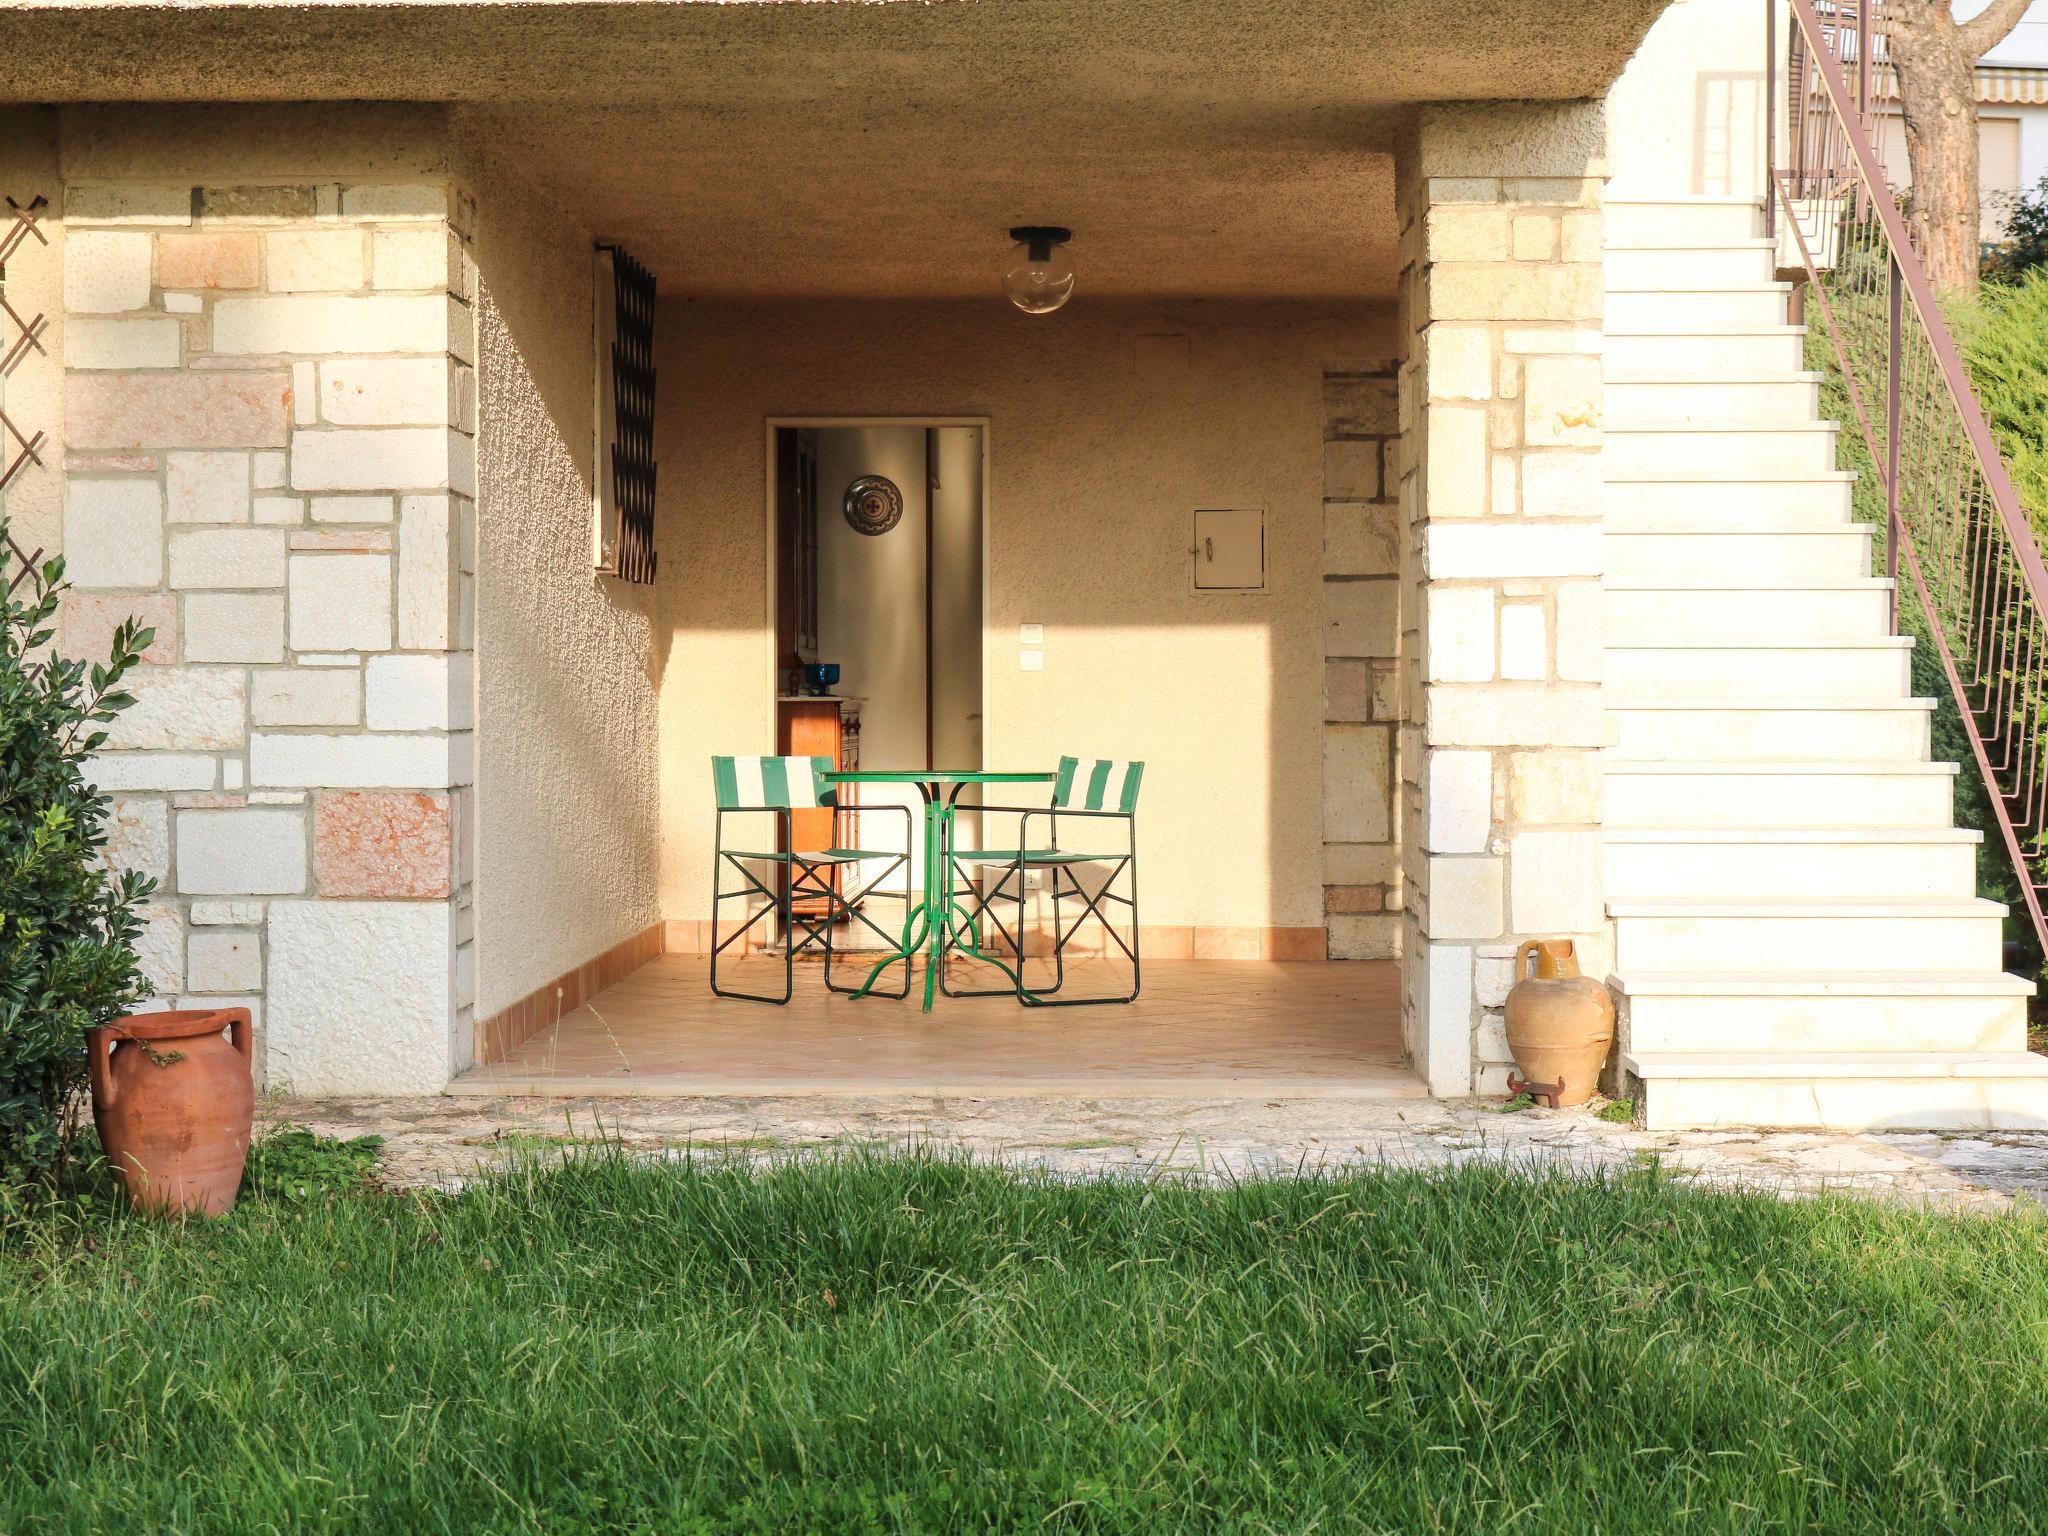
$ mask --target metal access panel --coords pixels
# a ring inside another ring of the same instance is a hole
[[[1264,513],[1262,508],[1202,508],[1194,513],[1194,586],[1197,591],[1262,591],[1265,587]]]

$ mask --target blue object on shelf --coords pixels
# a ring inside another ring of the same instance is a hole
[[[811,694],[824,695],[839,684],[841,676],[841,664],[810,663],[803,666],[804,691]]]

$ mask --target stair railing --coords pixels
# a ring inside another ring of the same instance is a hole
[[[1898,632],[1900,566],[1912,576],[2038,937],[2048,941],[2048,570],[1938,304],[1873,140],[1871,62],[1888,56],[1878,6],[1866,0],[1788,0],[1791,21],[1781,95],[1774,0],[1768,0],[1770,194],[1765,225],[1784,253],[1788,234],[1807,273],[1808,313],[1818,308],[1883,497],[1886,570],[1892,578],[1892,629]],[[1787,115],[1781,140],[1775,118],[1781,104]]]

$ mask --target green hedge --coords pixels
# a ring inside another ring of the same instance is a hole
[[[2048,543],[2048,270],[2036,270],[2012,285],[1987,283],[1976,301],[1954,305],[1947,315],[1982,405],[2039,538]],[[2020,885],[1993,811],[1990,796],[1975,766],[1972,746],[1928,628],[1927,615],[1908,572],[1901,568],[1901,632],[1916,639],[1912,670],[1915,693],[1936,700],[1931,739],[1934,759],[1962,763],[1956,794],[1956,822],[1985,835],[1978,857],[1978,889],[1982,895],[2009,905],[2005,935],[2021,944],[2023,969],[2048,980],[2048,970],[2023,906]],[[1838,465],[1857,474],[1851,500],[1855,517],[1882,526],[1885,519],[1883,490],[1856,420],[1819,304],[1808,304],[1807,368],[1822,374],[1820,415],[1843,424],[1837,447]],[[1878,309],[1884,301],[1873,285],[1844,280],[1830,284],[1829,300],[1846,326],[1884,325],[1881,314],[1857,314],[1858,308]]]

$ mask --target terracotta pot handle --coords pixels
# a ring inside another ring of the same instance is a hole
[[[101,1108],[111,1108],[114,1102],[115,1090],[110,1070],[109,1058],[114,1041],[114,1032],[111,1026],[101,1026],[87,1031],[87,1050],[91,1093]]]
[[[1540,958],[1542,942],[1534,939],[1525,941],[1518,947],[1516,955],[1516,980],[1528,979],[1535,974],[1531,966],[1531,958]]]
[[[231,1042],[234,1048],[247,1063],[253,1064],[252,1016],[250,1010],[242,1007],[224,1010]]]

